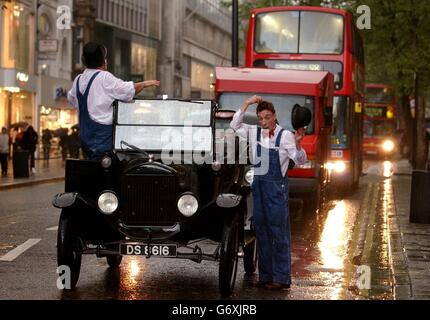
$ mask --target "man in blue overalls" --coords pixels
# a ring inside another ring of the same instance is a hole
[[[235,114],[231,123],[231,128],[239,135],[249,140],[254,160],[261,159],[260,165],[256,164],[256,173],[258,168],[266,167],[266,170],[260,170],[259,174],[255,174],[252,189],[254,212],[253,214],[256,232],[259,274],[259,283],[270,289],[289,289],[291,284],[291,239],[288,202],[288,179],[287,172],[290,159],[299,165],[304,164],[307,158],[305,153],[300,144],[305,134],[305,129],[301,128],[294,134],[277,125],[276,112],[272,103],[263,100],[258,96],[253,96],[247,100]],[[259,127],[243,124],[243,118],[248,107],[257,103]]]
[[[83,151],[90,160],[99,160],[108,152],[112,150],[113,143],[112,138],[113,131],[112,127],[113,117],[113,110],[112,105],[115,100],[118,100],[127,102],[132,100],[136,94],[140,92],[145,88],[152,86],[159,86],[159,81],[154,80],[150,80],[137,83],[123,81],[113,76],[107,69],[107,51],[105,47],[96,43],[90,42],[85,45],[83,49],[82,61],[86,68],[84,72],[75,79],[72,89],[68,92],[68,100],[72,106],[79,109],[79,122],[81,145]]]

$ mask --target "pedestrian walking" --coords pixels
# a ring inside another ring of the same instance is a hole
[[[117,78],[107,71],[107,51],[105,46],[91,42],[85,45],[83,49],[82,61],[86,68],[83,73],[77,76],[74,81],[72,89],[68,92],[68,100],[72,106],[79,109],[79,120],[81,147],[90,160],[99,160],[108,152],[112,149],[113,130],[112,126],[113,118],[113,110],[112,105],[115,100],[126,101],[131,101],[137,93],[141,92],[145,88],[153,86],[159,86],[159,81],[155,80],[150,80],[137,83],[127,82]]]
[[[52,141],[53,136],[50,130],[48,129],[44,129],[42,135],[42,140],[43,154],[44,164],[47,168],[49,166],[50,154],[50,152],[52,144],[51,139]]]
[[[1,172],[3,177],[7,176],[8,170],[8,159],[10,152],[10,140],[8,132],[6,127],[2,127],[1,133],[0,136],[0,158]]]
[[[30,164],[30,166],[32,173],[36,173],[35,162],[35,154],[36,148],[38,141],[38,135],[34,129],[31,125],[24,131],[21,143],[21,148],[29,152]]]
[[[252,151],[256,173],[251,187],[253,199],[253,216],[256,233],[257,245],[259,280],[259,284],[271,289],[289,289],[291,284],[291,237],[288,201],[289,197],[287,173],[290,161],[294,161],[298,165],[305,164],[307,157],[300,144],[305,134],[305,128],[300,127],[295,134],[284,129],[277,124],[275,108],[271,102],[264,101],[258,96],[254,96],[246,100],[234,116],[230,126],[238,135],[248,139]],[[259,126],[253,126],[242,123],[246,111],[252,104],[258,104],[256,110]],[[258,169],[264,168],[268,169],[257,173]],[[258,164],[254,161],[261,158],[261,162]],[[263,151],[266,157],[262,156]]]

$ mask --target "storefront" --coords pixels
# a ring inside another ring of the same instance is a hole
[[[36,96],[37,88],[36,83],[36,78],[25,73],[14,69],[0,69],[0,126],[4,125],[8,127],[14,124],[21,123],[27,123],[36,127],[37,123],[36,116]]]
[[[34,58],[35,46],[35,17],[31,3],[28,1],[6,1],[2,2],[3,7],[0,13],[0,78],[0,126],[5,125],[9,127],[13,124],[18,123],[27,123],[36,127],[37,123],[36,101],[37,83],[37,79],[34,75],[34,70],[35,62]]]
[[[70,106],[67,100],[67,94],[74,82],[68,80],[46,76],[39,76],[40,86],[40,100],[38,112],[39,112],[39,124],[38,126],[40,134],[44,129],[48,129],[52,131],[62,128],[66,128],[70,129],[74,125],[78,124],[78,110]]]

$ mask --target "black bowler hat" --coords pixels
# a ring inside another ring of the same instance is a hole
[[[308,108],[304,107],[299,106],[301,105],[295,104],[292,110],[291,117],[292,127],[293,125],[294,130],[298,130],[300,128],[306,127],[310,124],[312,117],[311,111]]]
[[[103,65],[107,55],[107,51],[105,47],[105,46],[92,42],[88,42],[90,43],[85,44],[84,49],[83,47],[82,61],[84,65],[88,68],[95,69],[100,67]]]

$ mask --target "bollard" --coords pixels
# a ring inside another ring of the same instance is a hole
[[[410,217],[409,221],[412,223],[430,224],[430,171],[414,170],[412,174],[411,193],[410,213]]]
[[[29,176],[29,152],[25,150],[17,150],[13,152],[13,160],[12,158],[13,165],[13,174],[14,178],[28,178]]]

